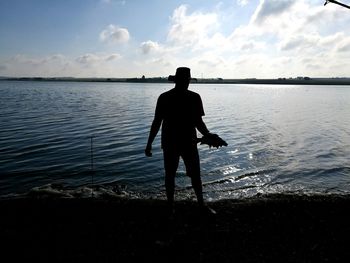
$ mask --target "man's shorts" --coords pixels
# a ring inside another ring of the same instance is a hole
[[[174,147],[163,147],[164,162],[164,166],[166,174],[166,176],[174,176],[178,167],[180,156],[183,160],[186,168],[186,172],[187,176],[191,177],[191,178],[200,176],[200,163],[197,145],[190,145],[188,146],[178,147],[172,146]]]

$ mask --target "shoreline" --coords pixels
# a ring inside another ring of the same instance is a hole
[[[303,78],[289,78],[267,79],[258,79],[254,78],[240,79],[224,79],[220,78],[206,79],[197,79],[196,81],[192,81],[193,84],[250,84],[273,85],[350,85],[350,78],[310,78],[307,77]],[[118,83],[170,83],[167,78],[162,77],[150,78],[83,78],[73,78],[68,77],[66,78],[54,77],[50,78],[38,77],[17,77],[13,78],[1,77],[0,81],[28,81],[51,82],[95,82]]]
[[[96,199],[26,198],[0,200],[1,218],[1,235],[5,245],[2,249],[13,258],[30,261],[63,262],[131,262],[150,260],[154,262],[214,262],[270,262],[274,260],[281,262],[334,262],[346,260],[350,254],[348,247],[350,236],[349,216],[347,212],[350,202],[350,195],[327,195],[301,196],[282,194],[276,194],[238,200],[221,200],[207,203],[218,213],[214,215],[201,213],[195,201],[176,201],[175,206],[175,214],[169,217],[165,200],[128,199],[124,198]]]

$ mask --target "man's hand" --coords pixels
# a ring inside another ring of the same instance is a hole
[[[145,150],[145,154],[147,157],[151,157],[152,155],[152,146],[151,145],[147,145]]]

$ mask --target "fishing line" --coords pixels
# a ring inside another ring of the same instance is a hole
[[[90,138],[90,151],[91,167],[91,196],[93,199],[93,194],[94,178],[94,169],[93,156],[94,158],[93,153],[93,134]]]

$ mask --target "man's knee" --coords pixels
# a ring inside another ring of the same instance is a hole
[[[191,178],[191,182],[194,183],[201,183],[201,178],[199,174],[194,174],[196,175],[193,175],[189,178]]]
[[[186,167],[186,172],[187,176],[189,176],[191,178],[200,178],[201,174],[200,176],[200,167],[198,163],[195,163],[191,164],[187,164]]]
[[[166,171],[165,174],[165,178],[167,181],[171,181],[175,180],[176,172],[177,171],[170,171],[172,172]]]

